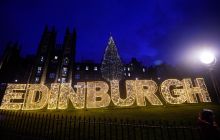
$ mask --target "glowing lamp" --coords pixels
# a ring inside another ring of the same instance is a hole
[[[199,57],[200,61],[205,64],[211,64],[215,61],[215,57],[214,53],[208,50],[204,50],[200,53]]]

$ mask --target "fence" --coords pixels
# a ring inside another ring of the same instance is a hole
[[[25,140],[46,139],[61,140],[59,139],[70,140],[125,140],[189,140],[187,139],[194,140],[200,139],[200,129],[194,127],[190,124],[182,123],[158,121],[148,121],[126,120],[93,118],[89,117],[79,117],[67,115],[64,116],[59,114],[49,114],[39,113],[41,114],[26,112],[0,111],[0,134],[1,140],[6,139],[21,139]]]

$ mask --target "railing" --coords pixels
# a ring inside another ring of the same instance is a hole
[[[170,122],[164,121],[146,121],[110,119],[103,118],[79,117],[69,115],[51,114],[27,112],[0,111],[0,140],[9,139],[14,139],[18,140],[23,139],[23,140],[48,139],[61,140],[59,139],[70,140],[134,140],[194,140],[201,139],[200,130],[199,128],[195,127],[188,123],[184,122],[178,123],[174,121]]]

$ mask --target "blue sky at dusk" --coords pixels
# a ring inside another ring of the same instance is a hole
[[[0,0],[0,51],[2,52],[4,47],[8,41],[18,41],[22,47],[22,55],[35,54],[39,42],[44,28],[46,24],[50,27],[55,26],[57,33],[57,43],[62,43],[67,25],[71,29],[76,28],[77,34],[77,61],[86,60],[92,60],[96,62],[101,62],[105,48],[107,44],[110,32],[111,32],[118,48],[119,54],[124,62],[129,62],[131,57],[135,57],[144,64],[148,64],[161,61],[173,64],[180,62],[185,58],[187,53],[202,44],[212,45],[214,49],[219,51],[220,41],[220,1],[216,0],[77,0],[62,1],[52,0]]]

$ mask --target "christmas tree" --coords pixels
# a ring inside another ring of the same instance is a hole
[[[119,55],[115,44],[113,39],[111,35],[109,39],[108,45],[105,50],[104,58],[103,59],[101,68],[102,76],[105,80],[109,81],[114,80],[121,80],[123,77],[123,65],[122,63]]]

